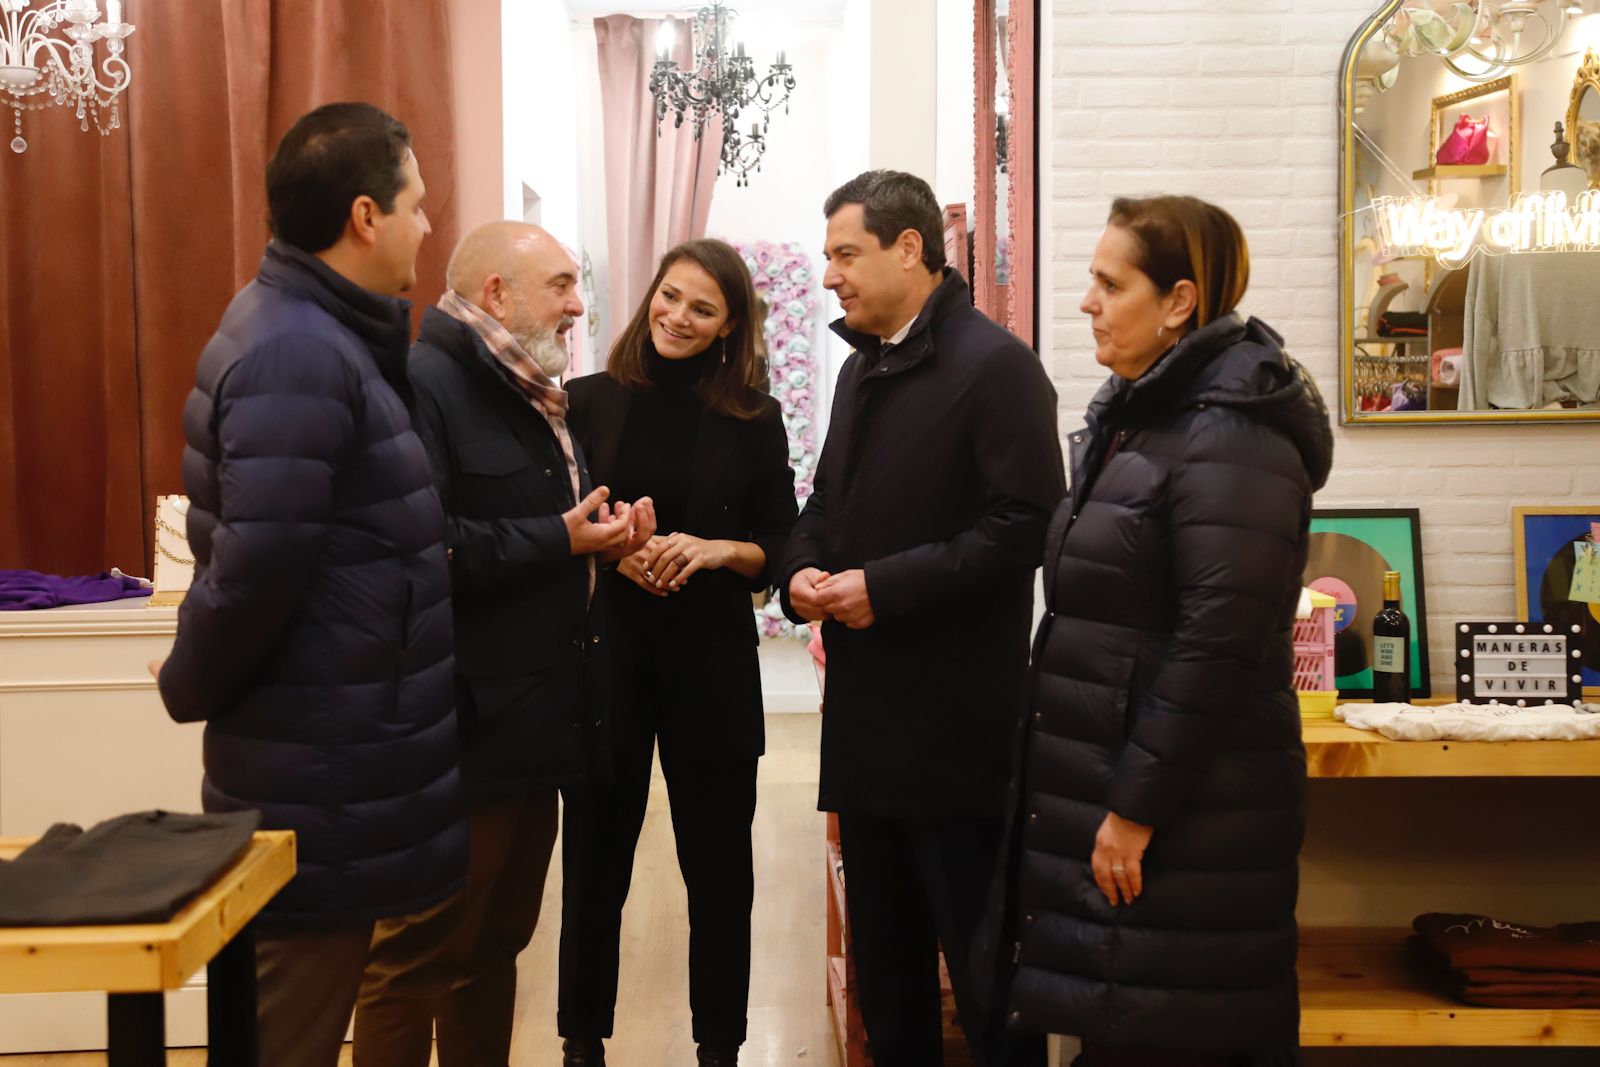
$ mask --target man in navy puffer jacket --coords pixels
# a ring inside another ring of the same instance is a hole
[[[159,673],[161,694],[174,720],[205,722],[203,803],[207,812],[260,808],[264,826],[297,832],[298,874],[264,911],[256,937],[262,1067],[333,1067],[356,996],[375,919],[427,910],[461,888],[467,853],[453,706],[453,638],[443,516],[424,449],[406,413],[409,304],[396,296],[413,284],[415,257],[429,226],[422,208],[423,185],[405,126],[368,104],[333,104],[307,114],[285,135],[267,169],[272,234],[258,277],[236,296],[202,355],[184,414],[184,477],[197,573],[180,611],[176,644]]]

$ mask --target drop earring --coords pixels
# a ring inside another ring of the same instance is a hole
[[[720,341],[721,356],[720,360],[721,364],[725,366],[727,362],[726,341],[726,337],[722,337]]]

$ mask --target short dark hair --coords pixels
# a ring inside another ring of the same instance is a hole
[[[824,216],[829,219],[846,204],[862,204],[865,228],[878,239],[881,248],[887,248],[907,229],[918,231],[923,244],[922,263],[931,272],[940,272],[946,265],[941,208],[931,188],[925,180],[909,173],[889,170],[872,170],[860,174],[835,190],[826,200]]]
[[[1211,203],[1189,196],[1155,196],[1143,198],[1115,198],[1107,222],[1130,231],[1140,249],[1140,262],[1136,264],[1162,294],[1170,293],[1179,280],[1190,280],[1197,286],[1197,305],[1188,327],[1199,328],[1234,311],[1242,299],[1249,284],[1250,262],[1247,241],[1238,223],[1227,211]]]
[[[354,201],[361,196],[371,197],[385,214],[393,211],[395,199],[404,184],[402,168],[411,148],[411,137],[405,124],[368,103],[329,103],[299,118],[279,143],[266,169],[269,223],[273,236],[306,252],[321,252],[338,242]]]

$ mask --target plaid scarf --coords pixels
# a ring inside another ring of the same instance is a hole
[[[498,321],[452,290],[446,290],[437,305],[441,311],[472,328],[536,410],[545,418],[559,442],[564,456],[575,502],[583,498],[575,450],[565,418],[570,400],[567,392],[545,373],[510,332]],[[595,565],[592,555],[587,557],[591,598],[595,587]]]
[[[568,394],[544,372],[507,329],[491,316],[453,291],[447,290],[437,303],[440,310],[473,328],[502,367],[510,373],[513,380],[533,404],[548,418],[562,421],[563,429],[558,431],[566,446],[564,422],[568,407]]]

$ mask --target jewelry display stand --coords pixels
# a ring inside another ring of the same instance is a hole
[[[187,523],[188,499],[180,495],[169,495],[157,498],[154,535],[155,557],[153,562],[154,592],[148,601],[151,607],[173,606],[181,603],[193,578],[194,560],[187,538]]]

